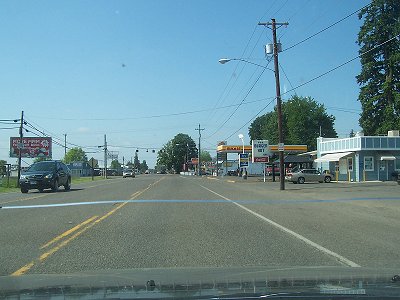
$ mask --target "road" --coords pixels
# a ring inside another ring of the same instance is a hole
[[[380,183],[342,183],[294,185],[288,183],[285,191],[279,191],[279,182],[246,181],[235,178],[186,177],[178,175],[140,175],[133,179],[117,178],[74,185],[70,192],[37,192],[0,194],[0,275],[16,275],[43,273],[71,273],[89,270],[186,267],[295,266],[337,266],[382,268],[387,267],[400,267],[400,234],[400,186],[392,182]]]

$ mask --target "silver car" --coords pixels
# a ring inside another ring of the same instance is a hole
[[[300,183],[301,184],[305,182],[320,182],[320,183],[324,182],[329,183],[332,179],[332,175],[328,173],[322,173],[319,171],[315,169],[303,169],[296,172],[292,173],[292,175],[288,177],[288,180],[296,184],[296,183]]]
[[[130,177],[135,178],[135,174],[134,170],[130,169],[125,169],[123,172],[123,178]]]

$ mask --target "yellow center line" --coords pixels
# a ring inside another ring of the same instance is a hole
[[[40,249],[43,249],[56,242],[65,237],[69,235],[83,226],[89,223],[95,219],[99,217],[98,216],[94,216],[90,218],[72,228],[59,235],[44,245],[41,246]]]
[[[60,243],[46,252],[40,255],[38,259],[30,262],[11,274],[11,276],[20,276],[24,274],[30,270],[37,262],[42,262],[75,239],[94,226],[107,218],[113,214],[118,210],[129,203],[127,202],[123,202],[113,209],[102,216],[103,217],[94,216],[88,219],[53,239],[46,244],[39,248],[42,249],[69,235],[83,226],[88,225],[82,229]],[[130,200],[133,200],[140,195],[165,178],[165,176],[155,182],[151,184],[146,188],[140,191],[138,191],[132,194]]]
[[[25,273],[35,265],[34,261],[31,262],[22,267],[18,270],[11,274],[11,276],[19,276],[24,274]]]
[[[91,228],[96,224],[102,221],[113,214],[114,213],[128,203],[124,202],[116,207],[112,210],[107,213],[100,218],[96,220],[95,221],[73,235],[48,251],[39,256],[39,261],[42,262],[50,256],[56,252],[76,238]]]

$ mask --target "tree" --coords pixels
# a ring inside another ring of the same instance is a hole
[[[208,162],[212,161],[212,158],[209,152],[205,150],[202,150],[200,156],[202,162]]]
[[[3,160],[0,160],[0,175],[6,175],[7,171],[6,172],[6,167],[7,161]]]
[[[120,170],[121,168],[121,163],[117,160],[113,160],[111,163],[111,164],[110,168],[113,169],[115,169]]]
[[[142,173],[146,171],[147,169],[148,171],[148,166],[146,160],[143,160],[143,161],[140,166],[140,170]]]
[[[68,164],[68,163],[75,162],[87,162],[88,160],[85,151],[82,150],[82,148],[76,147],[71,149],[69,149],[64,158],[64,162]]]
[[[140,163],[137,152],[135,152],[134,160],[133,165],[134,169],[140,170]]]
[[[318,103],[310,97],[294,96],[286,102],[282,103],[282,119],[284,139],[285,144],[306,144],[309,150],[316,150],[316,138],[319,137],[320,131],[323,137],[338,137],[334,127],[334,116],[327,114],[324,106]],[[269,144],[277,144],[279,140],[278,135],[277,114],[275,110],[257,118],[252,122],[249,128],[249,135],[251,140],[262,139],[269,140]]]
[[[399,36],[389,42],[386,42],[400,33],[400,1],[396,0],[372,0],[370,5],[362,9],[358,15],[359,19],[363,19],[364,23],[360,28],[357,41],[360,47],[359,53],[362,54],[361,59],[361,72],[356,78],[358,83],[361,87],[358,99],[362,106],[362,112],[359,121],[361,127],[366,135],[374,135],[383,134],[392,129],[400,129],[400,49]]]
[[[355,136],[354,130],[352,128],[349,134],[350,139],[351,138]]]
[[[157,164],[159,166],[165,166],[165,168],[178,172],[182,171],[184,164],[192,158],[197,157],[198,154],[195,142],[188,134],[178,133],[172,140],[168,141],[158,153]]]

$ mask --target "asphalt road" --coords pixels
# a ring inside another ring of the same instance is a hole
[[[392,182],[380,183],[341,183],[292,185],[288,183],[286,191],[280,191],[278,182],[245,181],[237,178],[184,177],[179,175],[140,175],[133,179],[117,178],[74,185],[70,192],[37,192],[0,194],[0,275],[70,273],[93,270],[148,268],[265,266],[272,267],[307,266],[336,266],[384,268],[389,267],[400,268],[400,217],[400,186]]]

